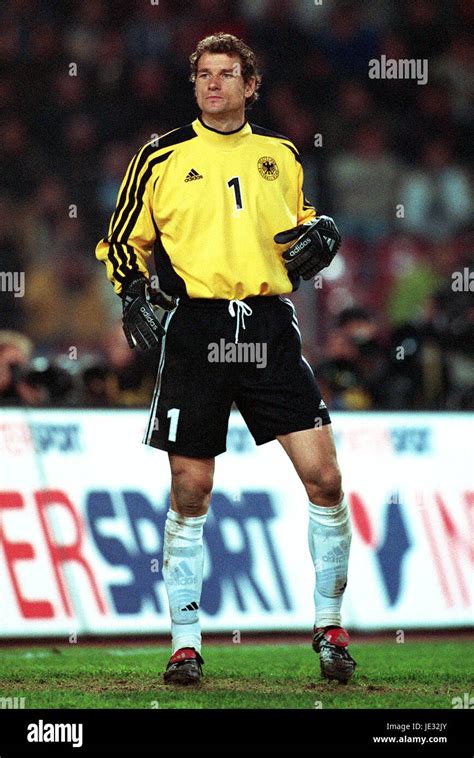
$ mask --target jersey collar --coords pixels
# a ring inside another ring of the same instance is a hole
[[[199,115],[192,125],[198,136],[202,138],[207,142],[223,149],[232,149],[238,147],[242,142],[252,131],[250,125],[246,119],[242,126],[231,132],[221,132],[205,125]]]

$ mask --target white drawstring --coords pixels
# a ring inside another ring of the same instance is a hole
[[[244,317],[247,316],[252,315],[253,312],[250,306],[246,303],[240,300],[232,299],[229,303],[228,310],[232,318],[236,315],[236,321],[235,344],[238,340],[240,321],[243,329],[247,328],[245,326]],[[237,306],[237,311],[234,310],[234,305]]]

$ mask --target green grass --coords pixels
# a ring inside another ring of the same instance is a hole
[[[283,708],[312,709],[316,707],[331,708],[452,708],[451,699],[473,689],[469,674],[474,668],[474,649],[468,642],[456,641],[398,643],[394,642],[354,644],[350,648],[359,665],[353,679],[347,686],[320,680],[318,659],[308,645],[208,645],[203,649],[205,678],[200,689],[164,687],[161,676],[169,655],[169,648],[155,646],[137,647],[93,647],[81,642],[61,647],[4,648],[0,650],[1,680],[0,697],[26,697],[25,707],[37,709],[52,708]]]

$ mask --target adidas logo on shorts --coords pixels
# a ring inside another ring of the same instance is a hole
[[[187,175],[185,179],[185,182],[189,182],[195,180],[202,179],[203,177],[202,175],[198,173],[195,169],[191,169]]]

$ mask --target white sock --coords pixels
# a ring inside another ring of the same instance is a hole
[[[340,504],[334,507],[319,506],[309,502],[309,527],[308,534],[309,546],[315,569],[316,577],[314,594],[315,612],[315,627],[322,627],[332,625],[341,626],[341,607],[344,590],[346,586],[351,537],[351,526],[347,504],[344,497]]]
[[[195,517],[184,517],[169,509],[165,525],[162,573],[168,597],[171,618],[172,654],[181,648],[188,647],[201,651],[201,631],[198,611],[202,588],[203,566],[203,531],[206,515]]]

